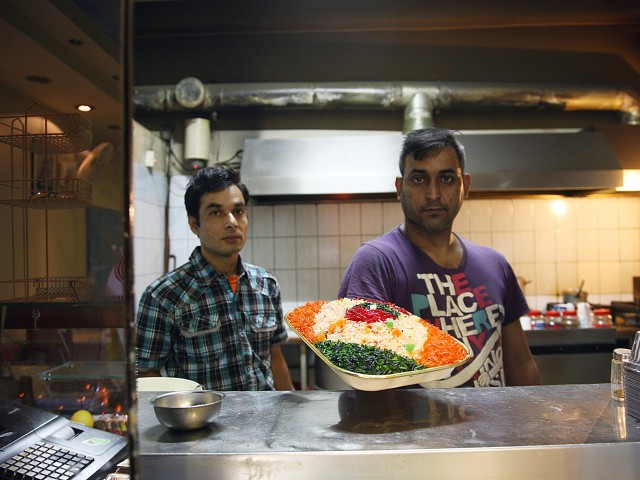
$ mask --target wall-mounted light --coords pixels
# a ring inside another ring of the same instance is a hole
[[[561,217],[565,215],[568,209],[567,205],[565,201],[558,199],[560,200],[556,200],[551,204],[551,208],[553,212],[557,217]]]
[[[640,169],[623,169],[623,185],[616,188],[616,191],[640,191]]]
[[[79,104],[81,105],[77,105],[76,108],[78,111],[85,112],[89,112],[93,110],[94,110],[95,107],[92,106],[87,104]]]

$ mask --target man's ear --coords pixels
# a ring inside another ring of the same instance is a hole
[[[463,175],[463,179],[464,199],[468,198],[469,193],[471,184],[471,175],[468,173],[464,173]]]
[[[402,188],[402,184],[403,178],[401,177],[396,177],[395,181],[395,185],[396,189],[397,197],[399,199],[401,198]]]
[[[199,224],[198,220],[194,217],[190,215],[188,217],[188,223],[191,230],[196,236],[199,236]]]

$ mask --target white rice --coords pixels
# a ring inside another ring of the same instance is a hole
[[[409,316],[401,313],[398,318],[391,317],[385,320],[371,323],[352,321],[346,319],[346,312],[349,308],[364,302],[364,300],[354,300],[344,298],[326,303],[315,317],[314,334],[326,333],[326,340],[360,344],[372,345],[382,349],[390,350],[397,354],[408,357],[414,357],[418,355],[421,348],[427,340],[428,336],[427,328],[413,315]],[[341,319],[345,319],[346,325],[337,327],[333,332],[329,334],[329,326]],[[392,333],[395,328],[401,330],[401,335],[397,337]],[[407,345],[414,345],[413,351],[407,351]],[[389,328],[387,321],[393,321],[393,328]]]

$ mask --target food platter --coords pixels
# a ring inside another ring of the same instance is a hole
[[[463,346],[467,354],[465,358],[455,363],[441,366],[399,373],[384,375],[373,375],[357,373],[338,367],[319,351],[319,349],[294,327],[288,319],[288,315],[285,315],[285,320],[290,329],[297,334],[300,338],[319,359],[326,363],[330,368],[341,380],[354,389],[365,391],[378,391],[408,386],[418,384],[425,388],[430,387],[427,383],[448,378],[451,374],[454,368],[467,362],[470,357],[470,352],[468,348],[456,339],[456,342]]]

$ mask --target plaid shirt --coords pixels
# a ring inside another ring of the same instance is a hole
[[[270,347],[287,339],[287,333],[283,321],[280,291],[276,278],[265,269],[240,261],[240,271],[236,293],[232,292],[228,280],[209,265],[200,252],[200,247],[195,248],[188,263],[162,276],[147,287],[141,298],[136,318],[137,336],[136,342],[137,368],[141,371],[165,368],[168,376],[186,378],[196,381],[206,389],[221,390],[275,390],[271,368]]]

